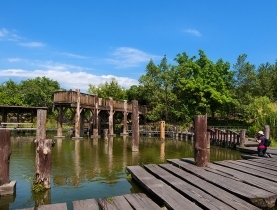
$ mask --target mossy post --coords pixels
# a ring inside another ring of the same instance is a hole
[[[52,147],[52,139],[46,139],[46,122],[47,110],[38,109],[37,112],[37,130],[35,144],[36,142],[36,164],[35,179],[33,187],[33,189],[37,187],[41,188],[42,185],[46,190],[50,188],[51,169],[52,161],[52,155],[51,151]]]
[[[207,116],[205,115],[196,115],[194,119],[194,129],[195,134],[194,147],[194,157],[196,166],[203,167],[207,166],[208,161],[207,146]]]

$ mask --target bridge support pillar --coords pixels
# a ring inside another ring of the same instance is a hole
[[[124,105],[123,120],[123,133],[120,134],[123,135],[128,135],[127,130],[128,130],[127,119],[128,114],[127,109],[127,100],[124,100]]]
[[[62,128],[63,120],[63,114],[64,116],[63,110],[61,106],[58,106],[57,108],[58,112],[57,127],[57,136],[54,137],[64,137],[62,132],[63,132]]]
[[[113,103],[114,103],[112,98],[110,96],[109,100],[109,104],[110,108],[109,113],[109,136],[113,136],[114,134],[114,130],[113,115],[114,117]]]
[[[80,108],[80,89],[76,89],[77,95],[77,105],[75,115],[75,136],[72,138],[76,139],[83,138],[80,135],[80,114],[82,110]]]
[[[139,119],[138,106],[138,102],[137,100],[133,100],[132,103],[132,151],[134,152],[138,152],[139,148]]]

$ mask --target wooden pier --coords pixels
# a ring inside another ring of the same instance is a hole
[[[277,195],[277,157],[272,158],[262,158],[247,160],[228,160],[209,163],[207,167],[198,167],[194,165],[194,160],[190,158],[176,159],[168,159],[168,164],[149,164],[142,166],[128,166],[127,169],[140,186],[144,188],[145,193],[131,194],[106,198],[81,200],[72,202],[74,210],[87,209],[123,210],[144,209],[173,209],[180,210],[187,209],[191,210],[206,209],[218,209],[257,210],[263,208],[271,208],[275,206]],[[52,210],[56,209],[67,210],[66,203],[38,206],[38,210]],[[35,209],[33,208],[28,208],[27,210]]]

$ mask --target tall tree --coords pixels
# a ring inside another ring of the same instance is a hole
[[[239,56],[235,65],[234,66],[234,83],[236,92],[236,96],[239,101],[241,105],[245,105],[249,104],[252,100],[252,99],[256,94],[257,77],[256,76],[255,65],[251,64],[248,62],[246,62],[247,56],[248,55],[244,54]]]
[[[142,91],[148,100],[150,106],[151,111],[148,112],[148,118],[151,120],[157,120],[164,119],[168,122],[170,114],[172,111],[172,107],[174,106],[175,96],[172,91],[173,77],[173,68],[167,62],[166,56],[164,56],[159,65],[155,65],[152,58],[146,67],[146,74],[141,76],[139,79],[139,82],[142,87]]]

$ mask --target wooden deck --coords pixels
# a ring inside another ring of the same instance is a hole
[[[168,159],[169,164],[162,164],[158,165],[154,164],[144,165],[144,167],[136,166],[132,166],[126,167],[132,176],[149,194],[162,202],[169,209],[251,209],[270,208],[274,207],[277,197],[277,158],[261,158],[252,160],[222,161],[209,163],[207,167],[201,168],[194,165],[192,159]]]
[[[106,198],[81,200],[72,202],[73,210],[90,209],[120,210],[147,209],[173,209],[180,210],[187,209],[191,210],[206,209],[220,209],[255,210],[263,208],[271,208],[275,206],[277,195],[277,157],[271,158],[261,158],[246,160],[228,160],[209,163],[207,167],[195,167],[193,159],[189,158],[177,159],[168,159],[168,164],[149,164],[142,166],[128,166],[127,169],[131,174],[133,179],[137,181],[139,185],[143,187],[147,193],[130,194]],[[39,206],[39,210],[67,209],[66,203],[54,204]],[[30,210],[35,208],[27,208]]]
[[[127,194],[125,195],[106,198],[101,198],[97,201],[95,198],[90,199],[74,201],[72,202],[73,208],[75,210],[97,210],[101,209],[110,210],[140,210],[144,209],[159,210],[166,209],[163,207],[161,207],[157,204],[145,194],[143,193],[138,193],[134,194]],[[55,204],[52,204],[39,206],[37,209],[40,210],[67,210],[67,204],[65,203],[59,203]],[[33,210],[36,208],[23,208],[25,209],[20,209],[23,210]]]

